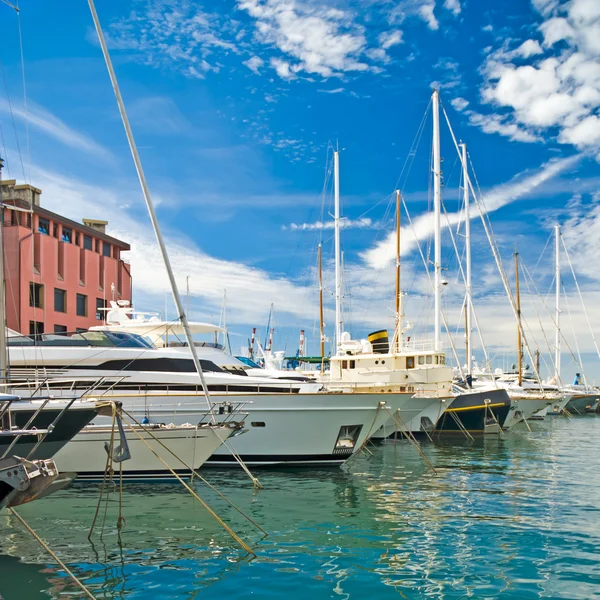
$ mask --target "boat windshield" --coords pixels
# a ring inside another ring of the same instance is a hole
[[[133,348],[141,348],[150,349],[155,347],[140,335],[122,332],[96,331],[82,331],[82,332],[59,334],[42,334],[26,336],[12,336],[8,338],[8,346],[85,346],[108,347]]]
[[[259,365],[249,358],[242,356],[236,356],[237,359],[246,365],[252,368],[258,369],[262,369]]]

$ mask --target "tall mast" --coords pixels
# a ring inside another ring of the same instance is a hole
[[[560,225],[555,225],[555,280],[556,284],[555,293],[555,349],[555,373],[556,383],[560,382],[561,358],[560,322],[560,301],[561,285],[560,262]]]
[[[470,217],[469,196],[468,175],[466,143],[461,144],[462,153],[463,179],[463,192],[465,216],[465,234],[466,256],[466,334],[465,338],[466,342],[466,375],[472,375],[472,297],[471,278],[472,274],[471,243],[471,232]]]
[[[90,9],[115,96],[139,180],[157,241],[168,276],[178,315],[184,330],[187,343],[191,353],[193,362],[199,377],[203,391],[211,413],[212,421],[216,422],[208,388],[194,342],[170,260],[162,235],[148,185],[131,128],[107,46],[100,24],[93,0],[88,0]]]
[[[318,249],[318,273],[319,295],[319,312],[320,334],[320,356],[324,358],[325,350],[324,321],[323,296],[323,290],[322,267],[322,246],[319,242]]]
[[[521,327],[521,305],[519,283],[519,261],[518,254],[515,250],[514,256],[515,264],[516,290],[517,328],[518,326],[517,336],[518,369],[518,385],[522,386],[522,371],[523,353]]]
[[[395,303],[395,329],[396,351],[399,352],[402,345],[401,335],[402,337],[402,318],[401,279],[401,256],[400,252],[401,222],[401,195],[399,190],[396,190],[396,270]]]
[[[339,181],[339,152],[334,150],[334,215],[335,237],[335,292],[336,312],[335,335],[335,345],[334,349],[336,354],[341,340],[342,315],[341,304],[341,263],[340,240],[340,204]]]
[[[440,144],[439,109],[439,94],[438,90],[434,90],[432,97],[433,111],[433,163],[434,185],[434,344],[435,350],[440,350],[441,312],[441,167]]]
[[[6,330],[6,301],[4,263],[4,205],[2,199],[2,170],[4,162],[0,156],[0,383],[7,383],[9,379],[9,360]],[[6,392],[8,390],[3,387],[2,391]]]

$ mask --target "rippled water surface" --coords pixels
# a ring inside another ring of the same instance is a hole
[[[469,442],[459,437],[421,445],[437,472],[433,473],[413,447],[404,442],[375,448],[346,469],[257,472],[265,489],[255,493],[249,480],[238,472],[206,471],[205,476],[270,534],[265,537],[205,487],[195,485],[199,492],[255,550],[258,558],[251,560],[179,484],[126,484],[122,504],[127,523],[119,538],[117,534],[118,494],[111,495],[102,539],[99,525],[90,543],[86,537],[97,505],[98,487],[77,484],[47,499],[19,508],[19,512],[99,598],[221,599],[242,597],[303,599],[374,598],[555,598],[584,599],[600,597],[600,418],[588,416],[570,419],[556,418],[537,424],[534,433],[523,431]],[[0,519],[0,593],[5,600],[80,597],[79,593],[12,516],[2,512]]]

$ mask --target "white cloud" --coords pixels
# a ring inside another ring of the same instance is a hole
[[[487,212],[492,212],[531,193],[549,180],[574,166],[581,157],[575,156],[550,162],[543,165],[536,174],[518,176],[509,182],[495,187],[483,195]],[[413,227],[407,226],[403,227],[401,234],[401,252],[404,256],[417,248],[417,243],[421,242],[432,235],[434,230],[434,215],[427,213],[413,219]],[[376,269],[383,268],[395,259],[395,233],[390,233],[387,238],[379,242],[362,254],[362,258],[369,267]],[[458,223],[462,217],[460,212],[448,213],[448,219],[442,217],[442,228]],[[471,212],[471,218],[479,218],[478,210],[474,206]]]
[[[597,113],[600,108],[600,3],[595,0],[572,0],[562,3],[552,0],[535,0],[534,5],[544,18],[538,28],[543,40],[542,46],[537,39],[527,39],[514,50],[509,50],[510,40],[489,55],[483,67],[485,82],[481,91],[482,101],[508,110],[500,118],[497,113],[489,116],[474,115],[470,121],[488,131],[493,131],[525,142],[553,135],[559,142],[575,145],[578,149],[595,151],[598,143],[597,126]]]
[[[260,74],[260,69],[264,64],[264,60],[257,56],[252,56],[251,58],[243,62],[243,64],[256,74]]]
[[[334,230],[334,220],[329,220],[327,221],[318,221],[311,223],[302,223],[300,224],[292,223],[288,226],[283,226],[282,229],[288,229],[292,231],[304,231],[327,230]],[[359,229],[372,228],[377,225],[369,218],[362,218],[354,220],[343,218],[340,222],[340,229]]]
[[[390,31],[382,32],[379,36],[378,40],[380,44],[382,49],[386,50],[395,45],[403,43],[403,38],[401,30],[392,30]]]
[[[283,79],[292,79],[296,77],[294,73],[291,68],[290,63],[281,59],[274,57],[273,56],[270,60],[271,67],[275,69],[276,73]]]
[[[171,289],[142,198],[136,182],[116,183],[114,188],[97,186],[33,166],[32,179],[43,191],[43,206],[76,220],[83,218],[104,218],[108,215],[118,215],[113,219],[109,216],[108,233],[131,244],[129,256],[134,280],[134,301],[155,309],[163,306],[165,295]],[[180,232],[173,232],[163,227],[166,243],[180,289],[185,287],[186,276],[189,276],[195,298],[200,300],[204,314],[218,313],[223,298],[223,289],[227,289],[228,307],[228,319],[230,323],[255,323],[262,320],[270,302],[274,302],[280,315],[285,314],[304,319],[314,319],[314,313],[310,299],[316,297],[314,289],[237,261],[229,261],[212,256],[193,242],[182,237]],[[132,205],[122,206],[125,195]]]
[[[353,22],[352,16],[343,11],[326,6],[306,4],[289,0],[239,0],[238,5],[256,20],[256,35],[261,42],[274,46],[291,59],[287,61],[277,60],[288,66],[276,69],[281,78],[290,78],[290,73],[303,71],[310,74],[316,74],[326,77],[349,71],[364,71],[369,69],[369,65],[359,59],[368,46],[363,28]]]
[[[461,112],[467,108],[469,104],[469,101],[461,97],[456,97],[451,100],[451,104],[456,111]]]
[[[445,0],[444,5],[445,8],[450,11],[456,16],[461,13],[461,6],[459,0]]]
[[[113,162],[113,155],[106,149],[89,137],[72,129],[57,117],[40,106],[29,100],[27,111],[23,108],[12,105],[12,114],[17,118],[28,122],[30,126],[42,132],[56,140],[72,148],[83,151],[107,162]],[[11,108],[7,101],[0,99],[0,112],[7,114],[11,114]]]
[[[343,93],[346,89],[342,87],[337,87],[339,88],[329,89],[331,90],[323,89],[318,89],[317,91],[322,93],[333,94]]]
[[[108,43],[111,48],[134,52],[148,65],[172,69],[177,68],[186,76],[196,78],[204,78],[206,73],[220,70],[220,65],[216,60],[207,58],[217,50],[223,53],[239,53],[234,21],[225,19],[219,14],[205,12],[190,0],[134,0],[132,9],[128,17],[110,25],[105,33]],[[96,42],[94,33],[92,41]]]

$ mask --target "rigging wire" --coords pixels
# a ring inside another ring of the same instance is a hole
[[[6,75],[2,61],[0,61],[0,70],[2,74],[4,84],[12,122],[16,145],[24,180],[26,179],[25,170],[22,155],[19,139],[17,132],[16,124],[12,102],[10,97]],[[5,160],[7,157],[5,154]],[[8,159],[6,162],[8,163]]]

